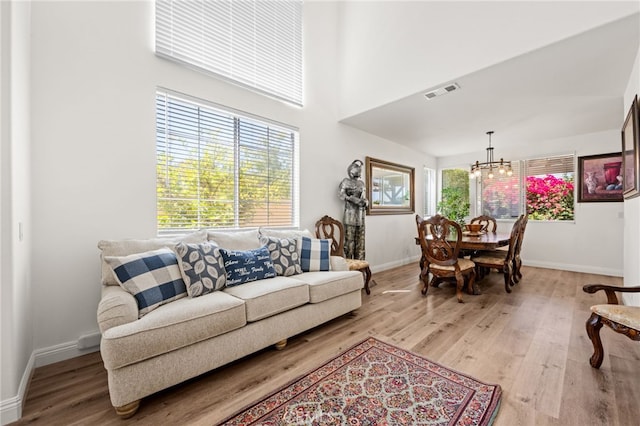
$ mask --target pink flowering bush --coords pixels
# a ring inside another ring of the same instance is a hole
[[[535,220],[573,220],[574,216],[574,190],[573,177],[565,175],[562,179],[551,175],[547,175],[544,177],[528,176],[526,179],[527,199],[527,211],[530,219]]]

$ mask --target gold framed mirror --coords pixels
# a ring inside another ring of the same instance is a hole
[[[415,169],[410,167],[382,160],[366,157],[365,159],[366,177],[366,190],[369,203],[367,210],[367,215],[402,214],[412,214],[415,210],[415,196],[414,191]]]

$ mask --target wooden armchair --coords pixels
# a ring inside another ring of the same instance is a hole
[[[471,219],[470,223],[473,224],[478,223],[482,225],[482,231],[497,233],[497,224],[496,219],[492,217],[487,215],[482,215]]]
[[[514,283],[518,283],[522,277],[521,269],[522,263],[520,254],[523,242],[523,240],[528,221],[528,214],[523,214],[525,215],[521,215],[522,221],[520,225],[520,230],[516,245],[514,252],[514,257],[513,261],[514,267]]]
[[[618,287],[599,284],[592,284],[583,286],[583,291],[591,294],[601,290],[605,291],[607,298],[607,304],[604,304],[591,306],[592,313],[586,323],[586,330],[594,348],[594,352],[590,359],[591,366],[595,368],[599,368],[603,362],[604,352],[599,332],[603,325],[606,325],[618,333],[623,334],[635,341],[640,341],[640,307],[636,306],[631,306],[619,305],[615,292],[628,293],[640,293],[640,286],[634,287]]]
[[[462,230],[459,224],[440,215],[436,215],[421,221],[416,220],[418,225],[418,234],[424,258],[424,263],[421,273],[423,284],[422,295],[426,294],[428,289],[427,275],[430,271],[433,276],[430,285],[437,287],[440,281],[446,278],[456,279],[456,294],[458,302],[462,303],[462,290],[467,280],[468,293],[473,294],[473,287],[475,276],[475,265],[471,260],[459,257]]]
[[[331,248],[331,255],[344,257],[344,243],[345,233],[343,224],[339,221],[327,215],[318,220],[315,225],[317,238],[328,239],[332,239]],[[370,288],[371,272],[369,263],[365,260],[351,259],[345,258],[347,264],[350,270],[355,270],[359,271],[363,274],[364,282],[364,287],[367,294],[370,294]]]

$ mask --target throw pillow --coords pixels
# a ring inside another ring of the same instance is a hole
[[[178,257],[181,274],[186,286],[187,292],[190,297],[195,297],[210,293],[223,288],[226,282],[226,272],[224,268],[224,260],[218,247],[211,243],[190,244],[186,243],[178,243],[175,247],[175,251]]]
[[[226,271],[227,287],[238,285],[248,282],[255,281],[260,279],[273,278],[276,274],[273,263],[271,260],[269,251],[266,247],[244,251],[219,249],[224,259],[224,266]]]
[[[116,278],[121,286],[135,297],[138,306],[140,318],[160,306],[186,296],[187,292],[180,271],[176,255],[170,248],[163,248],[142,253],[137,253],[122,257],[108,256],[103,259],[111,267]]]
[[[317,271],[330,271],[330,253],[331,239],[313,239],[306,237],[301,237],[301,250],[300,261],[301,267],[304,272]]]
[[[276,273],[281,276],[289,276],[302,273],[299,261],[299,256],[297,246],[297,239],[293,238],[286,238],[264,237],[261,238],[261,243],[265,245],[269,251]]]

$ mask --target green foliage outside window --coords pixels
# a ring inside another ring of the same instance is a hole
[[[460,169],[448,169],[442,171],[442,185],[441,200],[437,205],[437,209],[438,213],[462,225],[465,223],[465,219],[469,214],[470,203],[469,198],[469,176],[468,171]]]

